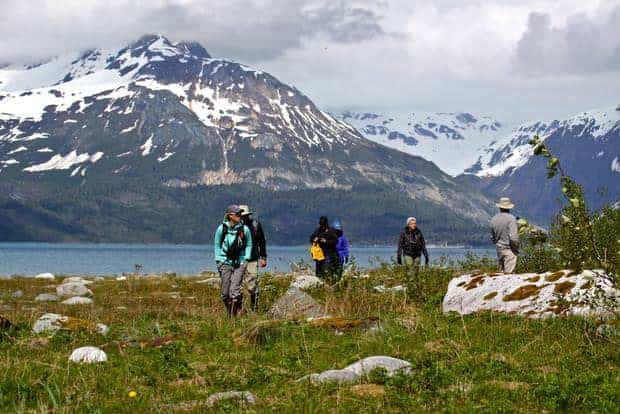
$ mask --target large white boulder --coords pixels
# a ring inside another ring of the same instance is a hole
[[[460,314],[469,314],[481,311],[494,311],[536,318],[541,318],[565,315],[596,316],[607,316],[615,312],[620,301],[620,291],[614,287],[611,279],[600,270],[585,270],[579,273],[565,270],[555,272],[516,274],[484,273],[468,274],[452,279],[448,285],[448,289],[443,301],[443,311],[446,313],[454,311]]]
[[[92,296],[92,291],[86,287],[85,283],[77,282],[70,282],[68,283],[64,283],[56,287],[56,291],[58,296],[62,297],[83,296]]]
[[[400,372],[407,374],[411,372],[411,364],[407,361],[401,360],[396,358],[385,356],[372,356],[363,359],[344,368],[339,370],[328,370],[321,373],[314,373],[301,378],[297,381],[309,381],[314,384],[319,384],[332,382],[339,383],[348,383],[355,382],[367,375],[372,371],[376,369],[385,369],[387,376],[392,376]]]
[[[37,274],[34,279],[50,280],[54,280],[55,278],[54,274],[50,273],[40,273],[42,274]]]
[[[92,281],[84,279],[81,277],[75,276],[71,276],[73,277],[67,277],[63,279],[62,283],[65,284],[74,283],[78,283],[85,284],[85,285],[93,283]]]
[[[107,361],[107,357],[106,353],[102,350],[96,347],[92,346],[84,346],[86,347],[81,347],[74,350],[69,357],[69,361],[76,363],[90,363],[105,362]]]

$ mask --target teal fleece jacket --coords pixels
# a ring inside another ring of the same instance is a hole
[[[225,221],[220,225],[219,225],[216,231],[214,239],[214,255],[216,263],[221,263],[229,265],[236,265],[246,261],[251,257],[252,247],[252,237],[249,228],[240,222],[233,226]],[[229,246],[233,243],[237,233],[240,228],[243,228],[243,232],[246,243],[245,250],[240,255],[238,259],[234,261],[228,258],[226,254]],[[223,223],[228,226],[228,230],[223,242],[224,243],[219,244],[222,239]]]

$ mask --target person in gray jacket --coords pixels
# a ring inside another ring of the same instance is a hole
[[[491,229],[491,238],[496,247],[499,267],[499,271],[506,273],[513,273],[516,267],[519,243],[517,223],[516,218],[509,211],[515,207],[508,197],[502,197],[497,205],[501,211],[491,219],[490,225]]]

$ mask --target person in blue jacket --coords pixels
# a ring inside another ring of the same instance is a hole
[[[338,262],[335,267],[335,275],[339,281],[342,277],[344,269],[344,265],[349,262],[349,245],[348,241],[343,232],[342,225],[340,220],[336,219],[333,224],[333,228],[335,231],[338,238],[336,245],[336,249],[338,256]]]
[[[217,268],[221,278],[221,297],[226,307],[228,317],[237,316],[242,308],[242,293],[241,288],[247,263],[252,253],[252,239],[250,230],[241,221],[242,209],[237,205],[229,205],[226,211],[223,223],[218,226],[214,239],[214,254]]]

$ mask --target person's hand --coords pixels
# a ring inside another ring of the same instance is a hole
[[[319,241],[323,243],[326,243],[326,239],[324,238],[320,238]]]
[[[319,240],[318,237],[315,237],[313,240],[313,242],[317,242]]]
[[[267,266],[267,259],[265,258],[261,258],[259,262],[261,268],[263,268]]]

